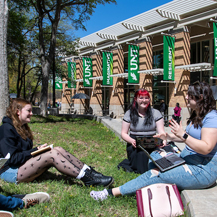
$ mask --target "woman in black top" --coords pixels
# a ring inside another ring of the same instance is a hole
[[[0,177],[10,182],[30,182],[43,173],[51,167],[54,167],[63,174],[68,175],[74,178],[81,179],[85,185],[98,185],[109,186],[113,181],[113,177],[105,176],[85,164],[61,147],[56,147],[49,151],[43,153],[33,158],[31,154],[32,152],[47,146],[46,144],[33,148],[33,136],[28,124],[30,121],[32,114],[32,106],[27,100],[21,99],[14,99],[10,104],[7,110],[7,116],[2,119],[3,124],[0,128],[0,157],[3,158],[10,152],[10,158],[5,165],[3,169],[0,170]],[[13,174],[13,177],[10,175]]]

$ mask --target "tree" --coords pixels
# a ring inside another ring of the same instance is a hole
[[[48,88],[49,73],[54,56],[56,48],[56,41],[58,26],[60,19],[71,20],[72,24],[75,28],[81,28],[85,29],[83,22],[89,19],[89,15],[91,15],[98,4],[113,3],[117,2],[114,0],[46,0],[48,1],[42,0],[30,0],[29,3],[34,7],[36,12],[37,12],[38,16],[37,22],[39,30],[39,37],[40,55],[42,71],[42,78],[41,101],[40,105],[41,107],[41,115],[46,116]],[[45,40],[45,27],[50,24],[51,28],[50,43],[46,49]]]
[[[35,19],[36,19],[35,15],[30,14],[30,10],[29,5],[25,4],[22,0],[10,0],[9,5],[8,33],[7,41],[8,47],[8,55],[9,77],[9,85],[10,91],[17,92],[17,97],[21,97],[21,93],[23,96],[22,97],[31,101],[41,80],[41,71],[40,62],[38,59],[38,43],[36,37],[34,37],[36,24]],[[30,80],[28,79],[33,78]]]
[[[0,100],[0,119],[2,120],[3,117],[6,113],[6,108],[8,107],[9,103],[9,95],[8,90],[9,92],[8,81],[8,75],[7,56],[7,31],[8,13],[8,9],[7,0],[0,0],[0,67]]]

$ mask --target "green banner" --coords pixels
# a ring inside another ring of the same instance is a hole
[[[103,80],[102,85],[112,85],[113,83],[113,78],[109,76],[113,74],[113,54],[110,52],[103,52]]]
[[[87,57],[83,57],[83,86],[86,87],[92,87],[92,80],[89,79],[92,78],[92,59]]]
[[[138,74],[139,68],[139,46],[135,45],[129,45],[128,48],[128,83],[133,83],[138,84],[139,82],[139,72]]]
[[[55,89],[62,89],[62,81],[61,77],[59,77],[56,73],[55,82]]]
[[[68,79],[69,77],[68,84],[68,88],[76,88],[76,63],[74,62],[69,62],[67,63],[68,67]]]
[[[213,76],[217,76],[217,23],[213,22],[213,26],[214,36],[214,69]]]
[[[165,36],[164,34],[163,39],[163,65],[164,71],[163,80],[170,80],[174,81],[175,63],[175,38],[170,36]]]

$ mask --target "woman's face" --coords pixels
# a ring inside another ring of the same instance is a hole
[[[31,116],[33,115],[32,110],[32,106],[29,104],[28,104],[24,106],[20,112],[18,109],[17,113],[22,125],[23,125],[30,122],[31,120]]]
[[[141,96],[138,96],[136,100],[138,104],[138,107],[144,109],[146,109],[150,103],[150,98],[149,97],[144,95],[139,95]]]
[[[195,110],[196,106],[197,103],[195,99],[192,98],[194,97],[192,97],[187,94],[185,98],[187,99],[187,107],[191,108],[191,109]]]

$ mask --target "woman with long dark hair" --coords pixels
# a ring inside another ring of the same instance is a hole
[[[96,185],[109,186],[113,182],[113,178],[109,176],[105,176],[97,172],[91,167],[86,165],[73,155],[61,147],[55,147],[49,151],[45,152],[34,157],[30,154],[33,152],[41,149],[47,146],[46,144],[33,148],[33,136],[28,124],[30,122],[32,114],[32,107],[29,101],[22,99],[13,99],[7,110],[7,116],[2,119],[3,124],[0,128],[0,157],[3,158],[9,153],[11,158],[6,163],[3,169],[0,170],[0,178],[5,180],[5,181],[17,183],[22,182],[30,182],[32,181],[46,171],[51,167],[55,167],[59,171],[64,174],[83,181],[84,185]]]
[[[157,137],[178,142],[184,142],[186,145],[183,151],[181,152],[180,157],[185,160],[185,164],[176,167],[164,172],[159,171],[157,168],[153,168],[153,163],[150,163],[152,168],[148,171],[136,178],[119,187],[108,190],[104,189],[103,191],[92,191],[91,196],[96,200],[103,200],[107,198],[109,194],[114,196],[123,195],[135,194],[137,190],[145,186],[157,183],[168,183],[173,184],[175,183],[180,190],[187,189],[203,189],[211,186],[216,182],[217,176],[217,114],[215,101],[210,86],[204,82],[196,82],[189,86],[188,92],[186,97],[187,105],[192,111],[191,115],[187,123],[188,123],[186,130],[182,129],[182,123],[178,124],[175,120],[170,121],[170,125],[172,134],[162,135],[155,135]],[[161,157],[163,153],[153,152],[151,155],[155,160]]]
[[[124,167],[129,171],[133,171],[141,174],[148,170],[148,158],[143,151],[136,147],[136,137],[148,136],[152,136],[156,134],[157,131],[160,134],[165,134],[164,127],[164,122],[163,118],[161,114],[157,109],[151,108],[150,101],[151,101],[149,92],[144,89],[138,89],[135,93],[132,104],[130,106],[129,110],[125,113],[122,124],[122,128],[121,135],[123,139],[127,142],[127,155],[128,159],[119,164],[120,166]],[[147,148],[147,151],[150,153],[156,149],[154,148]],[[130,135],[128,133],[130,129]]]

